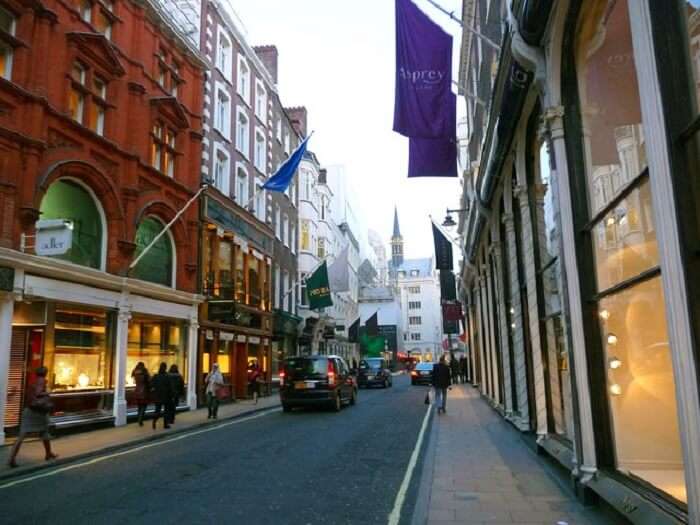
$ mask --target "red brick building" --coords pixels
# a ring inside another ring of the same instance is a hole
[[[197,192],[200,182],[203,63],[196,49],[171,27],[152,3],[127,0],[0,0],[0,277],[0,383],[0,416],[6,430],[16,427],[23,404],[23,392],[30,378],[25,371],[41,364],[47,366],[56,409],[53,416],[58,425],[105,419],[124,424],[130,404],[131,369],[140,360],[152,371],[162,362],[178,365],[189,387],[185,405],[195,403],[192,359],[196,358],[197,308],[198,204],[191,205],[132,270],[130,264]],[[61,219],[72,227],[69,251],[53,256],[37,256],[36,244],[57,242],[50,230],[40,239],[34,237],[36,220]]]

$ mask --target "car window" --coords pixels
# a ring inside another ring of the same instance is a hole
[[[336,367],[340,375],[347,375],[348,371],[347,367],[344,361],[345,360],[338,358],[340,359],[335,359],[336,365]]]
[[[378,369],[382,367],[382,360],[380,359],[368,359],[366,360],[362,360],[360,364],[360,368],[370,369]]]
[[[432,370],[433,368],[433,363],[419,363],[421,364],[416,365],[416,369],[421,370]]]
[[[327,358],[292,358],[287,360],[286,365],[287,370],[292,374],[325,374],[327,371]]]

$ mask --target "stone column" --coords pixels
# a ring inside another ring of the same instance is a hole
[[[131,316],[131,307],[126,301],[128,294],[123,297],[118,310],[115,344],[115,356],[114,360],[115,372],[114,398],[113,413],[115,420],[115,426],[122,426],[127,424],[127,404],[125,395],[126,383],[126,377],[129,372],[127,368],[128,333]]]
[[[197,407],[197,367],[198,345],[198,332],[199,328],[198,319],[198,311],[197,306],[193,306],[188,325],[187,350],[188,367],[187,370],[187,393],[186,398],[189,409],[194,411]]]
[[[4,444],[5,435],[4,432],[4,421],[8,390],[11,339],[13,314],[14,310],[14,296],[10,293],[3,293],[0,297],[0,445]]]
[[[505,287],[503,281],[503,271],[502,250],[500,242],[496,242],[491,247],[491,256],[493,257],[496,274],[494,278],[496,290],[498,314],[498,325],[496,328],[500,335],[500,346],[499,350],[501,354],[503,371],[503,386],[505,399],[503,400],[506,416],[511,416],[513,411],[512,387],[511,376],[511,366],[508,339],[509,338],[507,318],[506,312],[508,307],[507,302],[508,298],[505,297]]]
[[[483,393],[488,395],[487,389],[488,387],[489,381],[487,377],[486,367],[487,351],[485,343],[485,338],[488,337],[488,320],[484,318],[485,312],[484,304],[485,298],[485,278],[481,275],[478,279],[478,312],[480,329],[479,330],[480,337],[479,346],[479,361],[481,377],[480,380],[480,391]]]

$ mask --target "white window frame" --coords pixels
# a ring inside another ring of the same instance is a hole
[[[228,82],[232,82],[232,76],[233,70],[232,66],[233,50],[233,41],[229,34],[219,25],[217,34],[216,67]],[[228,45],[228,52],[227,56],[222,56],[222,39],[225,40]]]
[[[231,97],[225,85],[220,82],[216,82],[215,95],[214,124],[214,128],[218,130],[225,139],[231,140]],[[226,99],[222,102],[221,97]]]
[[[234,200],[242,207],[246,206],[250,197],[249,194],[249,174],[247,169],[243,163],[237,161],[236,165],[235,180],[235,191]],[[238,175],[242,171],[246,175],[244,176]],[[241,187],[241,180],[238,179],[245,179],[243,184]],[[242,188],[242,192],[238,191]]]
[[[262,178],[258,177],[256,179],[255,190],[254,213],[256,217],[259,220],[264,223],[266,222],[266,191],[263,189],[264,181]]]
[[[255,114],[260,121],[265,125],[267,124],[267,91],[264,84],[262,80],[256,77],[255,102]]]
[[[238,54],[237,66],[237,92],[238,94],[248,107],[250,107],[251,83],[252,70],[248,61],[242,54]],[[242,72],[245,67],[246,73]]]
[[[254,137],[254,165],[259,172],[266,176],[267,154],[267,141],[265,133],[265,129],[261,126],[256,126]],[[259,148],[259,144],[263,144],[261,148]],[[263,139],[259,142],[259,137]]]
[[[281,114],[278,118],[276,125],[276,138],[278,142],[278,143],[282,144],[282,116]]]
[[[296,254],[297,250],[296,249],[296,231],[297,231],[294,223],[290,223],[290,249],[292,254]]]
[[[281,239],[285,246],[289,247],[289,216],[285,213],[282,218],[282,229],[281,233],[283,238]]]
[[[281,240],[281,212],[279,204],[275,204],[275,234],[277,239]]]
[[[223,194],[229,197],[230,183],[230,156],[226,149],[219,144],[214,144],[213,169],[212,184]],[[217,174],[223,158],[223,165],[221,169],[221,182],[217,181]]]
[[[235,144],[236,150],[244,156],[247,161],[250,157],[250,117],[243,107],[238,106],[236,112],[236,121]],[[243,130],[238,123],[241,115],[245,117],[246,121],[245,127]]]

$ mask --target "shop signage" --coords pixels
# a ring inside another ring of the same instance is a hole
[[[207,330],[205,336],[207,340],[213,340],[214,338],[214,334],[212,330]]]
[[[36,239],[35,250],[37,255],[44,256],[63,255],[71,248],[72,244],[73,222],[63,219],[52,219],[50,220],[40,220],[36,222]]]
[[[10,267],[0,267],[0,291],[13,291],[14,287],[14,268]]]
[[[234,339],[234,334],[229,332],[220,332],[219,335],[219,340],[224,341],[233,341]]]
[[[249,343],[256,344],[260,344],[260,338],[258,337],[252,336],[248,338]]]
[[[245,343],[246,341],[246,336],[244,335],[239,335],[236,337],[236,341],[241,343]]]
[[[228,209],[217,201],[207,197],[205,209],[206,218],[212,221],[217,225],[225,229],[243,237],[254,244],[264,252],[271,252],[272,248],[271,246],[272,242],[271,238],[248,223],[234,212]]]

